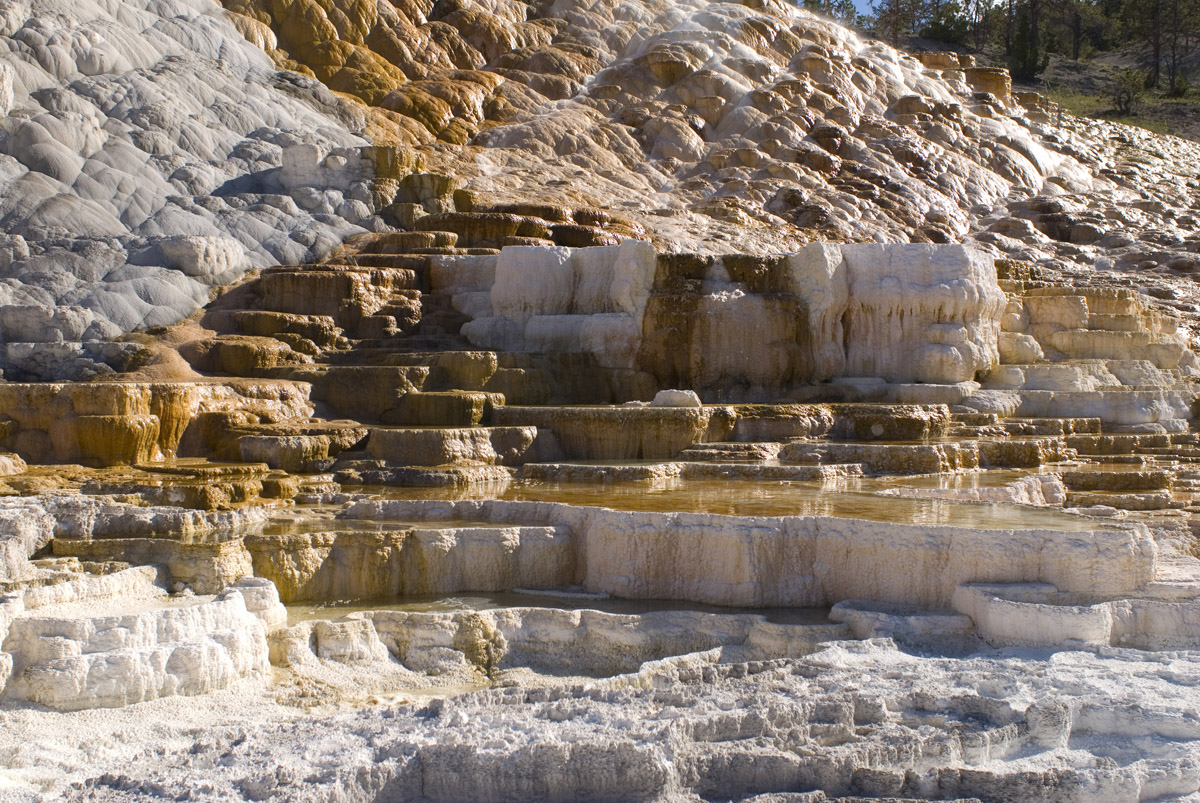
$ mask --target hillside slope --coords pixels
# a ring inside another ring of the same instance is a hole
[[[1191,307],[1189,274],[1199,267],[1195,209],[1200,203],[1200,145],[1125,127],[1050,113],[1036,96],[1010,94],[1007,74],[943,54],[925,54],[924,63],[775,0],[745,5],[687,0],[600,0],[596,2],[229,0],[227,12],[202,0],[80,4],[38,0],[4,4],[5,72],[14,97],[0,137],[0,228],[6,235],[0,336],[6,344],[90,340],[181,319],[207,300],[209,286],[229,283],[252,267],[317,259],[352,232],[382,228],[397,178],[422,166],[490,203],[545,203],[610,209],[642,225],[660,250],[779,253],[811,240],[975,242],[998,254],[1068,269],[1109,269],[1152,278],[1158,293]],[[5,370],[37,374],[47,349],[7,348]],[[301,166],[285,167],[285,148],[306,142],[316,149]]]

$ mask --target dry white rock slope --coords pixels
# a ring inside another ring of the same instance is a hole
[[[88,0],[6,0],[0,4],[0,74],[7,114],[0,121],[0,332],[0,343],[98,340],[137,328],[173,323],[208,301],[211,286],[231,282],[253,267],[317,258],[373,218],[365,183],[350,170],[342,186],[295,192],[299,205],[282,181],[282,150],[290,144],[311,143],[326,149],[360,147],[362,119],[315,80],[277,71],[267,55],[244,39],[216,4],[202,0],[95,2]],[[9,345],[3,367],[36,371],[36,359]]]

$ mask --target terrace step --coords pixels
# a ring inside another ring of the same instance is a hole
[[[536,460],[553,460],[560,454],[551,432],[540,432],[535,426],[512,427],[432,428],[428,429],[379,427],[371,428],[365,448],[367,454],[372,458],[397,465],[414,466],[438,466],[475,464],[517,466]]]
[[[1131,511],[1151,511],[1185,507],[1184,503],[1176,501],[1169,491],[1134,492],[1125,493],[1112,491],[1068,491],[1065,506],[1082,508],[1102,506]]]
[[[1147,469],[1123,471],[1106,471],[1101,469],[1062,471],[1063,482],[1070,491],[1096,491],[1119,492],[1170,490],[1173,484],[1174,475],[1172,471],[1161,469]]]
[[[1087,433],[1092,434],[1101,432],[1101,422],[1099,418],[1038,418],[1020,419],[1006,419],[1003,423],[1003,430],[1010,435],[1017,436],[1062,436]]]
[[[1171,436],[1164,434],[1074,434],[1066,436],[1066,444],[1082,455],[1127,455],[1153,448],[1166,448],[1170,446]]]
[[[459,427],[477,425],[494,417],[494,411],[501,408],[505,401],[502,394],[482,392],[453,390],[431,392],[413,391],[400,395],[394,407],[377,416],[382,423],[401,426]]]
[[[501,466],[488,465],[478,466],[447,466],[427,467],[395,466],[379,460],[349,460],[337,463],[334,470],[334,480],[341,485],[354,486],[371,486],[375,485],[407,487],[467,487],[500,491],[508,487],[513,478],[513,469]]]
[[[694,444],[677,455],[675,459],[692,462],[759,462],[776,459],[783,444],[776,442],[728,442],[724,443],[702,443]]]
[[[631,465],[609,465],[562,463],[526,463],[517,474],[519,479],[549,482],[610,484],[616,482],[660,481],[665,480],[749,480],[783,482],[811,481],[830,482],[861,476],[863,468],[857,464],[839,465],[765,465],[749,463],[729,463],[674,461],[670,462]]]
[[[782,463],[860,463],[866,472],[873,474],[926,474],[949,473],[986,467],[993,468],[1031,468],[1071,459],[1075,456],[1062,438],[1040,438],[988,440],[914,444],[820,442],[794,442],[784,445],[778,457]]]

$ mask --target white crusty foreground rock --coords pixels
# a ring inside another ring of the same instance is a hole
[[[11,675],[4,692],[9,699],[32,701],[61,711],[122,706],[166,696],[205,694],[225,687],[245,676],[265,673],[269,667],[266,633],[286,616],[271,583],[250,578],[214,597],[168,600],[164,592],[154,584],[157,572],[148,566],[93,579],[83,579],[4,597],[0,621],[7,620],[0,646],[10,659]]]
[[[921,657],[902,653],[886,640],[835,643],[807,658],[722,665],[718,650],[646,665],[635,674],[541,690],[495,689],[444,700],[416,700],[318,716],[296,713],[237,690],[213,694],[205,711],[164,700],[98,716],[4,710],[0,744],[16,768],[5,773],[8,781],[35,782],[51,795],[80,800],[149,800],[183,795],[202,801],[276,799],[303,800],[465,801],[613,799],[699,803],[702,799],[819,802],[848,795],[855,799],[980,800],[1028,803],[1161,800],[1194,801],[1200,778],[1196,725],[1187,712],[1196,706],[1197,667],[1184,654],[1162,658],[1126,650],[1045,653],[1001,651],[956,658]]]

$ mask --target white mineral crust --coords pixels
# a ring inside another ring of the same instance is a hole
[[[203,0],[96,2],[90,0],[6,2],[0,30],[8,44],[0,64],[0,205],[4,217],[6,278],[0,290],[0,331],[5,341],[100,339],[139,327],[173,323],[207,301],[210,286],[236,280],[249,268],[319,257],[371,219],[369,209],[351,219],[339,216],[342,197],[368,196],[361,175],[307,176],[308,182],[335,181],[331,208],[301,209],[290,195],[303,189],[306,176],[282,176],[283,151],[304,142],[323,150],[363,146],[361,115],[314,80],[277,72],[266,53],[244,38],[217,5]],[[44,310],[42,326],[30,327],[18,321],[29,305]]]
[[[444,700],[416,700],[317,716],[273,703],[254,682],[208,696],[202,708],[181,697],[114,711],[59,714],[8,705],[0,710],[0,747],[8,758],[3,777],[9,788],[117,800],[186,795],[200,801],[280,798],[298,801],[378,799],[436,801],[595,798],[697,802],[822,788],[829,796],[851,795],[946,799],[974,797],[1016,803],[1078,803],[1151,800],[1194,801],[1200,778],[1200,728],[1191,712],[1200,704],[1200,666],[1187,653],[990,651],[957,658],[923,657],[899,652],[886,640],[835,643],[807,658],[715,666],[719,650],[647,664],[635,674],[545,690],[495,689]]]

